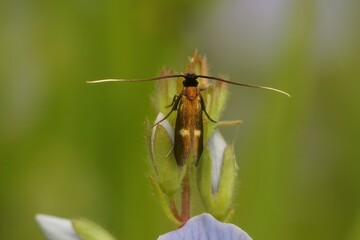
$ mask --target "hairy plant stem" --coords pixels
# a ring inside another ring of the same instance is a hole
[[[190,181],[189,177],[190,167],[187,163],[185,166],[186,167],[186,171],[182,184],[182,208],[181,219],[182,227],[190,218]]]
[[[179,221],[182,222],[182,218],[179,214],[177,210],[175,200],[173,195],[169,197],[169,202],[170,208],[174,217]]]

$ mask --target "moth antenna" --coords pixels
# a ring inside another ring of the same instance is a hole
[[[274,88],[264,86],[260,86],[248,84],[235,82],[227,80],[221,78],[208,76],[202,75],[197,75],[197,77],[210,79],[215,80],[222,82],[224,82],[230,84],[242,86],[254,88],[269,90],[277,92],[285,95],[289,97],[292,97],[287,92]]]
[[[91,81],[85,81],[88,83],[96,83],[113,82],[139,82],[154,81],[164,79],[172,78],[185,77],[185,76],[181,74],[178,74],[174,75],[169,75],[157,77],[152,78],[138,79],[107,79]]]

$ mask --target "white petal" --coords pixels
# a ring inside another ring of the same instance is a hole
[[[43,233],[48,240],[80,240],[80,238],[76,233],[72,226],[72,224],[70,220],[53,216],[41,214],[37,214],[35,218],[39,225]]]
[[[169,122],[167,119],[166,119],[161,122],[158,124],[165,128],[166,131],[169,136],[172,143],[173,145],[174,141],[174,131]],[[153,143],[155,135],[156,129],[158,125],[157,125],[152,129],[151,142],[151,147],[152,155],[154,155],[154,145]],[[156,119],[154,123],[155,124],[163,119],[165,116],[163,113],[159,112]]]
[[[223,158],[225,150],[227,146],[227,145],[222,135],[219,130],[215,130],[214,132],[209,139],[207,143],[209,149],[210,155],[210,157],[212,161],[212,191],[215,195],[217,193],[220,180],[222,164],[223,164]]]

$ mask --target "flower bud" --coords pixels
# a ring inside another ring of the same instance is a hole
[[[173,152],[174,132],[168,121],[165,120],[153,127],[150,142],[152,165],[154,176],[156,181],[159,185],[164,193],[168,195],[172,195],[181,187],[181,183],[185,173],[185,168],[179,168],[176,162]],[[154,123],[156,123],[163,119],[164,115],[161,113],[159,113]]]
[[[232,202],[234,194],[237,172],[237,167],[232,145],[227,145],[221,134],[217,129],[211,136],[207,143],[208,149],[207,153],[199,164],[197,181],[200,194],[205,207],[209,213],[210,213],[219,220],[223,220],[227,218],[232,209]]]
[[[78,240],[82,239],[85,240],[97,239],[108,240],[116,240],[113,236],[100,226],[97,224],[89,220],[83,218],[79,219],[73,219],[71,220],[48,215],[41,214],[37,214],[36,219],[43,233],[48,240]]]

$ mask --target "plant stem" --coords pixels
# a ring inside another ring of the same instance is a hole
[[[169,204],[174,217],[180,221],[181,222],[182,222],[182,218],[179,214],[176,207],[174,196],[173,195],[169,197]]]
[[[190,184],[189,175],[190,167],[187,163],[185,166],[186,167],[186,171],[182,184],[182,209],[181,220],[183,226],[190,218]]]

